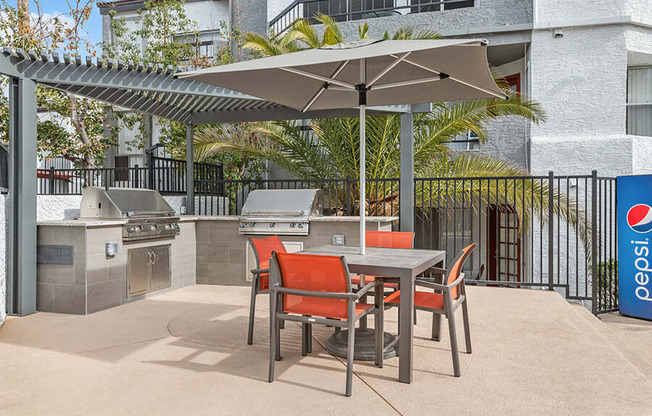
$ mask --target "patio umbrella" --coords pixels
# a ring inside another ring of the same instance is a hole
[[[360,118],[360,253],[365,255],[365,118],[367,106],[400,105],[487,98],[505,98],[505,94],[495,83],[489,69],[486,54],[486,40],[439,39],[435,40],[363,40],[241,62],[177,74],[181,78],[191,78],[268,100],[302,111],[352,108],[359,107]]]

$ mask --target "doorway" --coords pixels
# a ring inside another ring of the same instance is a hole
[[[488,205],[487,210],[487,271],[486,280],[498,281],[521,282],[521,233],[518,214],[513,206],[502,205]]]

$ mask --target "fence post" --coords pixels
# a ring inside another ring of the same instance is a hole
[[[597,192],[598,186],[597,175],[597,171],[593,169],[591,180],[591,268],[592,290],[592,312],[595,316],[598,311],[598,292],[599,278],[597,258],[598,243],[597,234]]]
[[[135,188],[140,188],[139,177],[139,165],[137,164],[135,164],[134,169],[134,182]]]
[[[548,180],[549,193],[548,198],[548,286],[549,290],[554,290],[554,240],[554,172],[549,171]]]
[[[49,170],[49,193],[50,195],[54,194],[55,190],[55,170],[53,166],[51,166]]]
[[[352,215],[351,202],[351,196],[350,192],[351,182],[350,178],[347,176],[348,177],[344,180],[345,202],[345,207],[346,211],[345,215]]]
[[[150,151],[147,155],[148,173],[148,188],[151,189],[155,189],[154,182],[154,159],[153,152]]]

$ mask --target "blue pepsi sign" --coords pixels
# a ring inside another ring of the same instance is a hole
[[[617,177],[617,213],[618,235],[618,267],[619,289],[619,309],[621,313],[631,316],[652,319],[652,175],[638,175]]]

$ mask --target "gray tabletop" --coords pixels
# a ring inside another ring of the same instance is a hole
[[[344,256],[351,272],[369,274],[380,275],[399,276],[402,271],[410,270],[415,275],[420,273],[436,264],[444,261],[445,257],[445,251],[367,247],[365,255],[359,255],[359,246],[343,246],[325,245],[304,250],[300,253],[308,254],[331,255]]]

